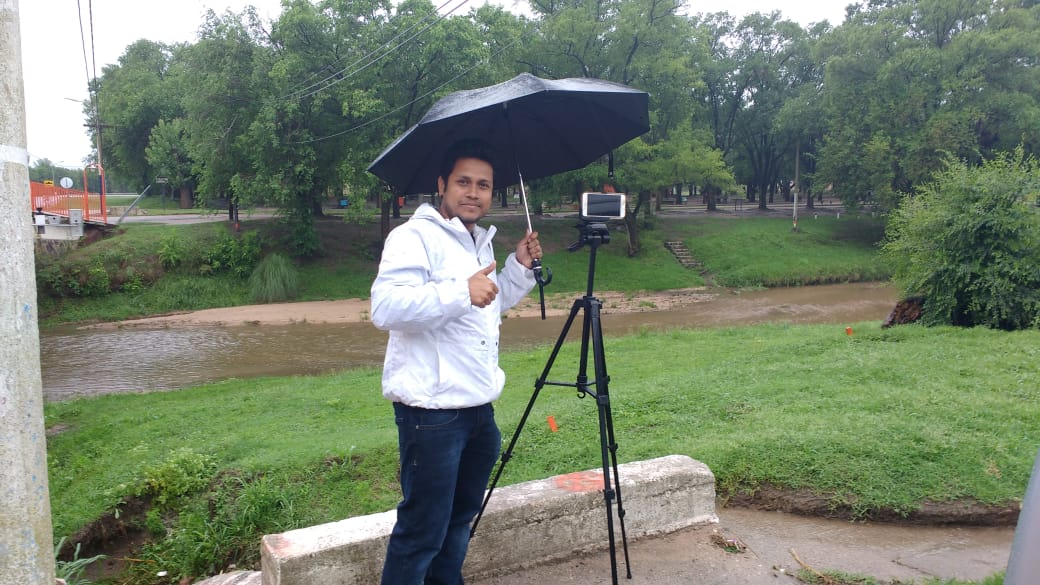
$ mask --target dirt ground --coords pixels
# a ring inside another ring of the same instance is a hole
[[[280,303],[219,308],[136,319],[97,326],[104,327],[223,325],[283,325],[295,323],[346,323],[368,321],[371,302],[360,299],[345,299],[343,300]],[[633,294],[617,292],[597,292],[596,297],[603,302],[604,313],[624,313],[667,310],[703,301],[716,295],[704,288],[697,288]],[[546,294],[546,317],[567,315],[574,293],[561,293],[554,295]],[[529,296],[507,313],[507,317],[540,317],[540,306],[538,300]]]

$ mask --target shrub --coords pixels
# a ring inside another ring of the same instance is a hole
[[[260,258],[261,252],[261,243],[259,234],[255,232],[247,232],[238,237],[225,232],[212,247],[203,254],[203,265],[201,269],[203,273],[229,273],[239,277],[244,278],[251,274]]]
[[[169,230],[160,239],[157,255],[162,266],[167,269],[175,268],[185,261],[186,253],[185,247],[177,231]]]
[[[201,490],[209,485],[216,467],[213,458],[207,455],[197,453],[189,449],[179,449],[171,454],[165,461],[148,467],[143,472],[143,478],[131,489],[131,494],[137,496],[152,496],[157,504],[161,507],[184,495]]]
[[[260,262],[250,277],[250,295],[253,302],[267,303],[285,301],[297,297],[299,293],[299,274],[296,268],[285,255],[278,253],[273,253]]]
[[[1040,212],[1030,201],[1040,188],[1036,161],[1024,155],[1020,147],[1014,155],[1006,154],[976,167],[954,161],[916,196],[906,196],[892,217],[883,251],[895,267],[895,279],[905,297],[919,296],[925,299],[922,321],[926,323],[986,327],[1010,330],[1034,327],[1040,318]]]

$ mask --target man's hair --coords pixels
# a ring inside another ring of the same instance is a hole
[[[484,161],[490,165],[494,171],[495,167],[493,147],[486,142],[478,139],[464,139],[454,143],[445,151],[441,161],[439,177],[447,181],[458,160],[464,158],[472,158]]]

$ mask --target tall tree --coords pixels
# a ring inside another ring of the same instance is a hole
[[[183,187],[197,186],[199,197],[204,201],[226,199],[233,220],[241,194],[232,188],[232,180],[239,173],[249,171],[250,151],[243,137],[257,114],[260,99],[264,92],[264,74],[267,34],[254,10],[250,7],[240,14],[207,12],[198,42],[181,52],[174,69],[178,89],[185,110],[184,119],[174,127],[184,135],[187,157],[192,163],[192,176],[178,174],[184,182]],[[181,160],[180,146],[169,142],[160,142],[153,147],[153,154],[168,161]],[[164,145],[178,149],[161,155],[159,149]]]
[[[170,67],[176,47],[141,39],[130,45],[115,65],[107,65],[97,83],[99,121],[89,127],[93,143],[101,148],[101,158],[106,174],[124,180],[139,189],[150,183],[154,176],[145,154],[151,132],[160,119],[173,119],[181,114],[181,107],[176,93],[169,82]]]
[[[1012,147],[1025,137],[1040,134],[1037,115],[1037,62],[1040,57],[1040,8],[1035,3],[994,0],[901,0],[865,4],[852,11],[847,22],[824,42],[826,58],[825,100],[829,130],[820,152],[820,171],[848,205],[870,204],[886,210],[894,207],[900,192],[911,192],[944,167],[946,154],[976,162]],[[1034,152],[1035,139],[1026,143],[1027,152]]]
[[[239,170],[231,181],[235,193],[251,201],[267,200],[279,206],[289,234],[287,245],[293,254],[305,256],[319,253],[319,244],[313,222],[331,191],[339,189],[343,183],[344,159],[355,138],[349,131],[369,113],[370,80],[361,76],[377,30],[387,21],[387,4],[379,0],[360,2],[345,0],[325,0],[317,4],[296,0],[287,5],[271,32],[272,50],[267,64],[262,67],[264,88],[257,111],[241,140],[249,152],[249,168]]]
[[[739,156],[745,164],[738,168],[747,168],[745,178],[753,194],[757,195],[759,209],[767,209],[770,196],[778,186],[784,161],[794,150],[793,135],[781,131],[777,121],[786,100],[795,95],[802,85],[812,82],[810,69],[803,66],[809,51],[805,31],[796,23],[781,19],[779,11],[768,15],[758,13],[746,16],[734,31],[734,60],[738,67],[737,74],[743,81],[737,85],[744,91],[733,98],[739,100],[740,106],[735,118],[734,129]]]

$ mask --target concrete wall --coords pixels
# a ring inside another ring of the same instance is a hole
[[[496,488],[470,547],[465,570],[468,577],[486,576],[609,546],[601,469]],[[395,510],[263,537],[261,548],[263,585],[370,585],[379,581],[388,538],[396,517]],[[688,457],[675,455],[619,466],[621,504],[626,514],[624,519],[628,540],[675,531],[689,526],[716,522],[714,478],[707,466]],[[616,546],[621,560],[621,534],[616,505],[612,507]]]

